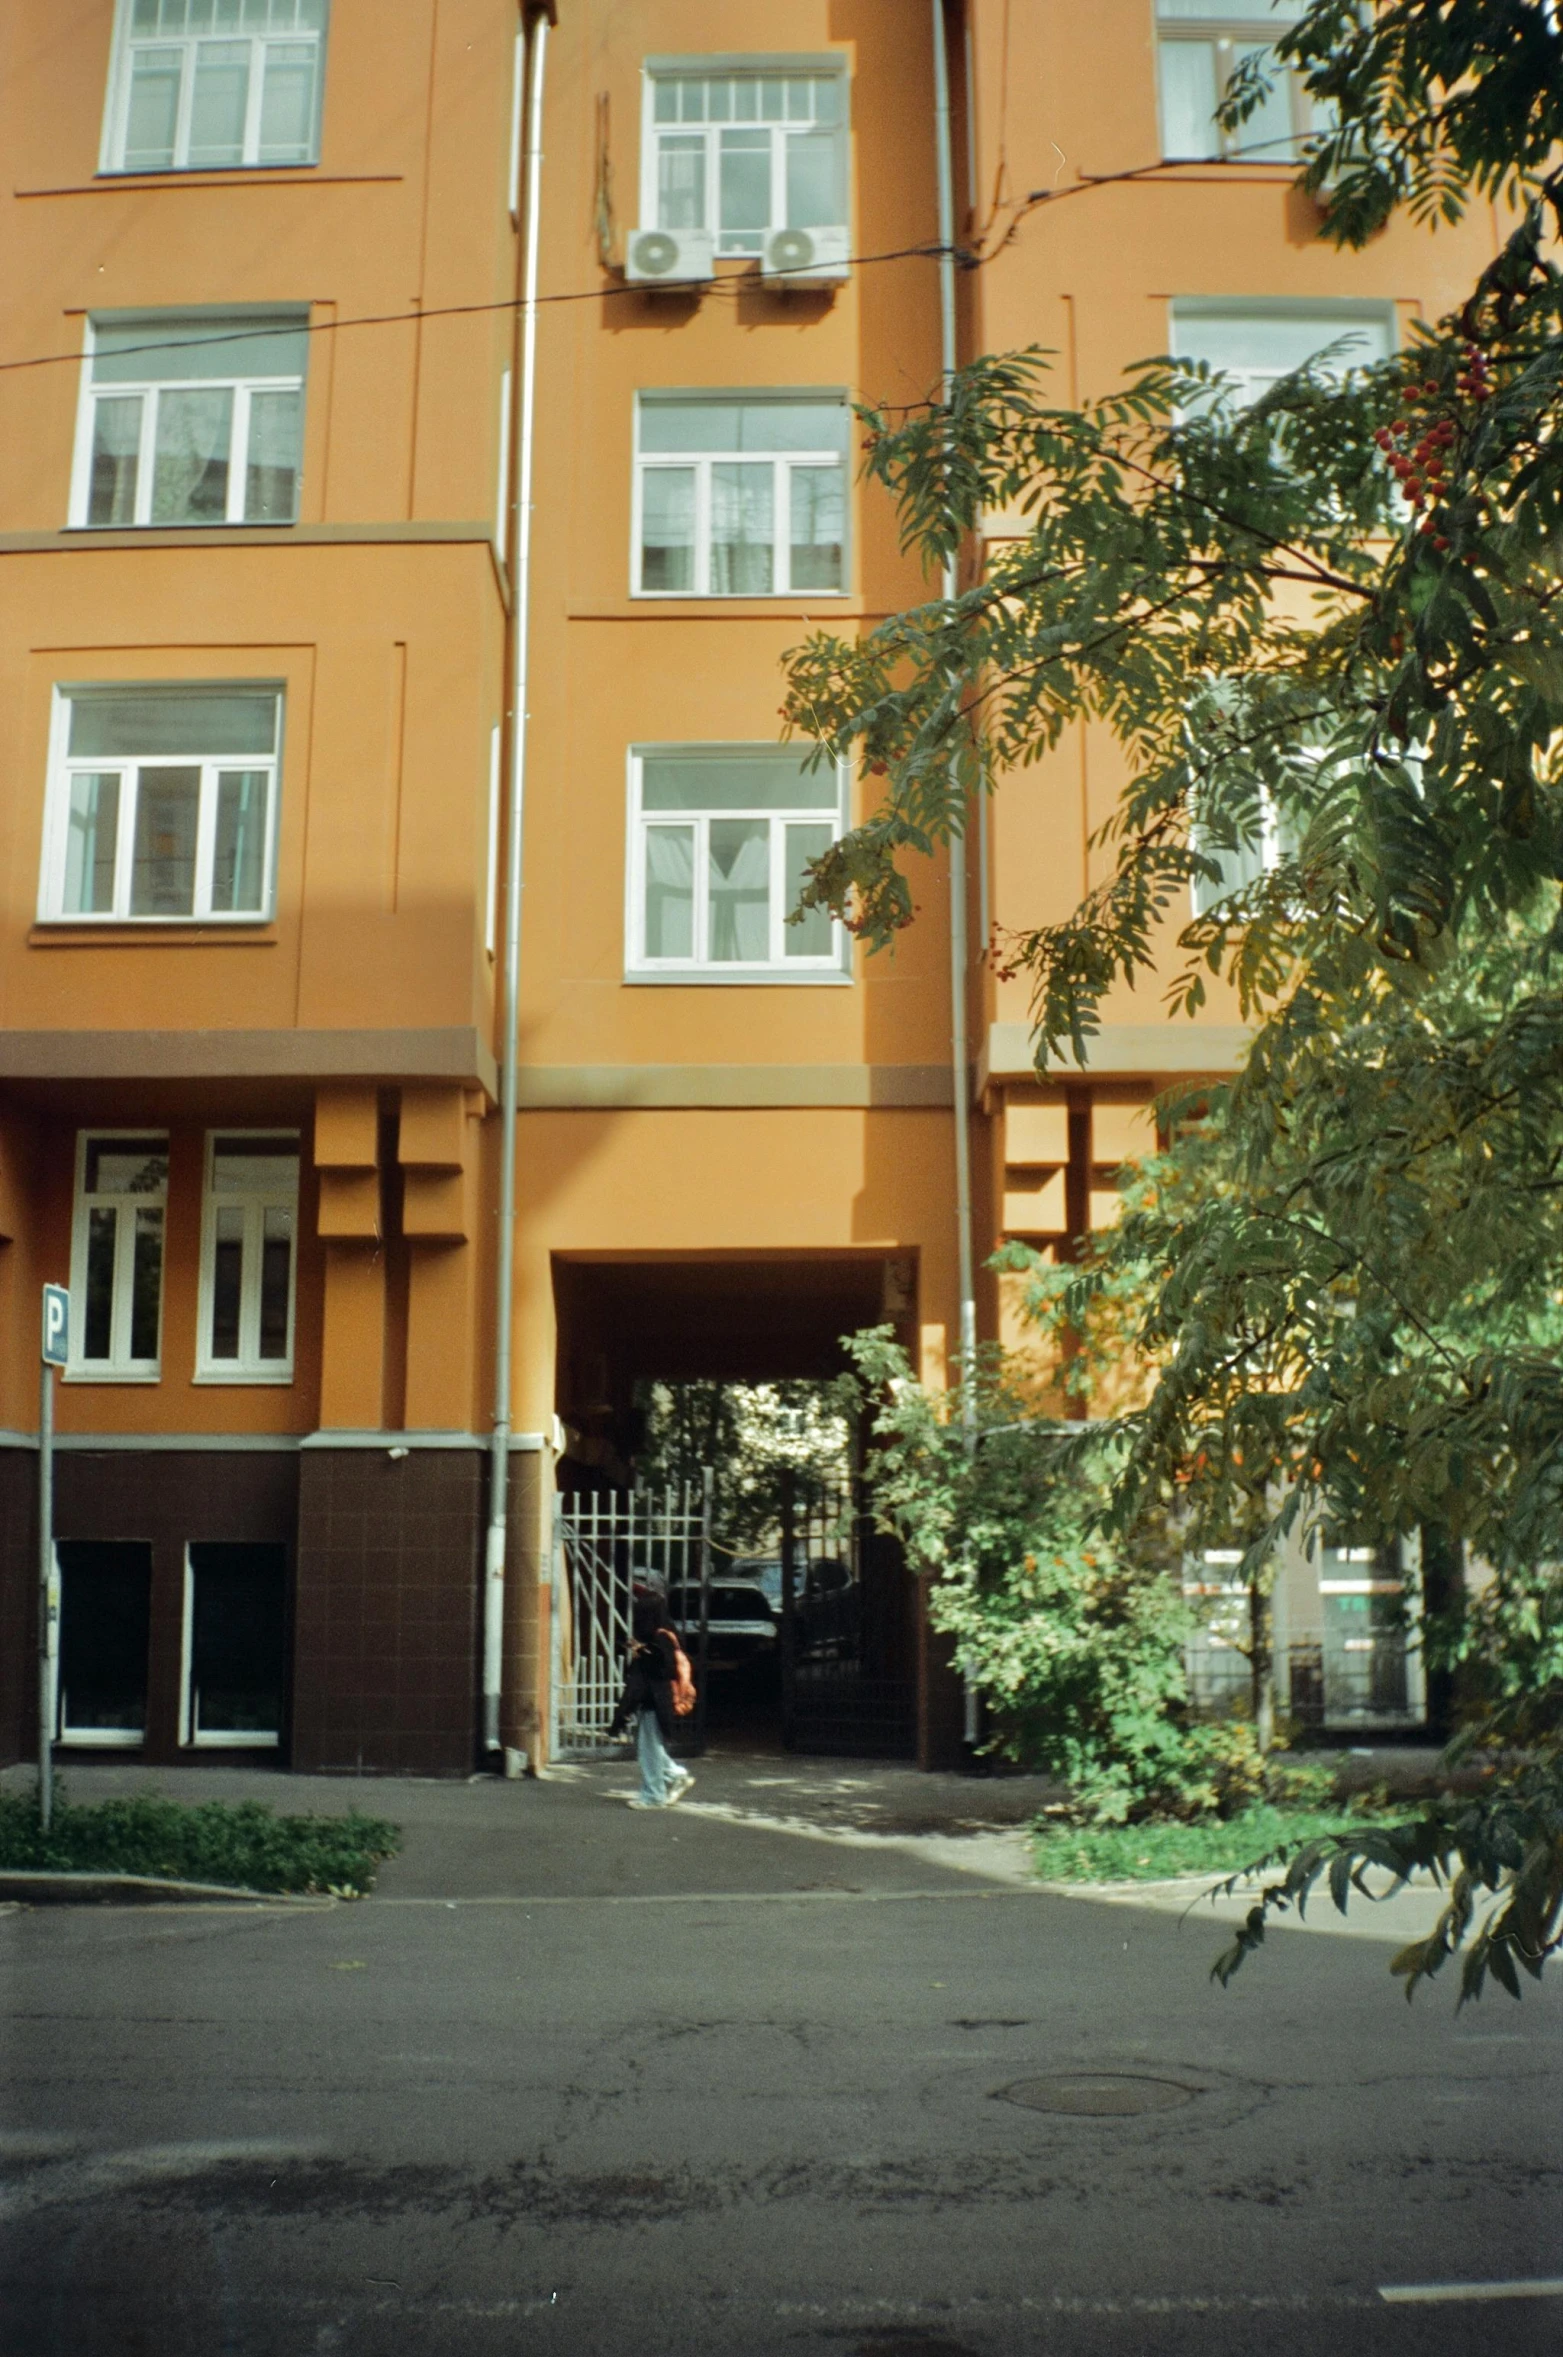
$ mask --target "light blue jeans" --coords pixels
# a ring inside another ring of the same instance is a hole
[[[665,1805],[681,1774],[664,1745],[655,1709],[645,1708],[638,1714],[637,1751],[641,1773],[640,1799],[652,1805]]]

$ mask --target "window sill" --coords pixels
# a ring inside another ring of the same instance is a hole
[[[61,1379],[65,1384],[147,1386],[157,1385],[162,1379],[160,1366],[152,1369],[140,1368],[135,1370],[76,1366],[63,1369]]]
[[[28,933],[26,946],[55,949],[64,948],[153,945],[187,947],[221,946],[276,947],[279,937],[275,921],[269,918],[222,920],[154,919],[135,921],[113,919],[95,923],[73,918],[37,920]]]
[[[136,1749],[143,1748],[145,1741],[145,1730],[109,1729],[82,1729],[66,1728],[55,1737],[56,1747]]]
[[[220,168],[169,166],[157,171],[104,167],[90,181],[16,189],[15,196],[25,199],[143,189],[205,189],[263,185],[303,186],[383,184],[401,183],[406,176],[400,171],[324,173],[316,162],[287,164],[259,164]]]
[[[675,605],[700,609],[710,606],[752,608],[764,612],[779,606],[804,610],[809,602],[822,599],[838,604],[853,597],[850,589],[840,587],[832,589],[800,590],[766,593],[734,593],[675,591],[658,592],[632,588],[628,595],[635,604]]]
[[[206,1750],[232,1749],[276,1749],[280,1747],[280,1736],[277,1732],[201,1731],[191,1737],[182,1748]]]
[[[851,988],[853,976],[837,969],[800,972],[772,968],[762,969],[735,968],[727,971],[646,969],[626,971],[622,979],[626,986],[692,987],[699,988],[758,987]]]
[[[294,1378],[291,1366],[281,1372],[272,1367],[262,1370],[248,1368],[198,1369],[191,1378],[192,1385],[206,1387],[258,1387],[281,1388],[292,1384]]]
[[[285,519],[214,518],[206,520],[188,518],[173,522],[149,522],[142,524],[116,522],[94,525],[89,522],[69,523],[62,528],[63,533],[77,540],[94,541],[112,537],[116,539],[154,537],[167,540],[173,535],[244,532],[269,535],[294,530],[300,518]]]

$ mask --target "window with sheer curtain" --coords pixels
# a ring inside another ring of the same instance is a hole
[[[634,586],[641,595],[762,596],[842,591],[846,585],[846,452],[849,414],[844,395],[644,393],[638,399]]]
[[[329,0],[120,0],[103,141],[102,169],[134,173],[314,163],[317,159],[323,59]]]
[[[656,61],[646,69],[641,223],[669,231],[710,229],[718,255],[759,256],[772,229],[838,226],[846,223],[847,74],[833,60],[759,59]]]
[[[640,747],[631,756],[631,835],[628,969],[632,977],[716,981],[841,979],[846,971],[843,930],[816,909],[790,924],[812,862],[842,831],[845,775],[832,766],[808,767],[808,757],[786,747],[732,745]]]
[[[298,1135],[239,1132],[208,1136],[197,1375],[204,1381],[285,1382],[292,1377],[295,1236],[299,1164]]]
[[[68,1374],[77,1379],[157,1379],[160,1362],[160,1319],[168,1172],[167,1134],[81,1133],[78,1139],[71,1287],[76,1309],[72,1322],[72,1353]]]
[[[1289,162],[1298,159],[1309,136],[1323,128],[1324,119],[1294,74],[1276,68],[1267,100],[1236,129],[1225,133],[1216,123],[1216,111],[1238,66],[1251,57],[1266,58],[1279,31],[1303,15],[1308,0],[1304,0],[1157,0],[1158,67],[1162,152],[1166,159]]]
[[[98,316],[89,326],[70,513],[74,528],[293,523],[297,519],[308,328],[307,310]]]
[[[75,687],[58,691],[54,765],[47,798],[40,920],[74,922],[255,922],[270,913],[273,895],[273,844],[282,701],[276,684],[204,685]]]
[[[1171,309],[1171,352],[1178,358],[1202,361],[1227,378],[1228,396],[1240,407],[1249,406],[1281,378],[1326,352],[1331,372],[1341,374],[1371,366],[1392,356],[1397,344],[1394,307],[1381,303],[1306,304],[1283,300],[1256,304],[1196,298],[1175,300]]]

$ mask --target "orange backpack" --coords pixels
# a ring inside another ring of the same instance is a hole
[[[689,1715],[695,1710],[697,1695],[690,1660],[672,1629],[663,1629],[658,1632],[668,1637],[673,1647],[675,1660],[675,1672],[672,1684],[672,1702],[675,1713],[680,1717]]]

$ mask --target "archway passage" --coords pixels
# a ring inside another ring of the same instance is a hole
[[[567,1517],[587,1518],[598,1531],[608,1500],[667,1475],[667,1455],[657,1442],[656,1403],[671,1389],[723,1386],[729,1402],[755,1387],[825,1385],[849,1370],[842,1337],[870,1325],[894,1324],[910,1338],[915,1318],[915,1266],[902,1256],[864,1253],[555,1257],[554,1274],[559,1333],[557,1403],[567,1442],[558,1473]],[[700,1736],[722,1746],[912,1757],[916,1752],[918,1716],[916,1594],[899,1549],[873,1530],[856,1473],[862,1450],[855,1431],[779,1483],[774,1512],[715,1515],[703,1631],[707,1655]]]

